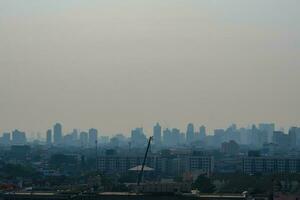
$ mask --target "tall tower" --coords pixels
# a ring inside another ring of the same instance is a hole
[[[195,136],[194,129],[194,125],[191,123],[189,123],[187,127],[187,131],[186,136],[187,143],[192,143],[194,140]]]
[[[89,134],[88,132],[89,136],[89,147],[94,147],[96,146],[96,142],[98,138],[98,130],[93,128],[91,129],[89,129]]]
[[[199,130],[199,138],[200,140],[204,140],[206,136],[206,127],[202,125]]]
[[[48,131],[47,129],[46,136],[46,143],[49,147],[52,143],[52,131],[50,128]]]
[[[86,148],[88,144],[88,133],[86,132],[80,132],[80,137],[79,135],[80,139],[80,144],[81,148]]]
[[[161,136],[162,130],[160,125],[159,124],[158,122],[153,128],[153,131],[154,143],[156,147],[160,147],[162,142],[161,140],[162,140]]]
[[[55,124],[53,130],[54,128],[54,135],[53,140],[54,138],[54,143],[55,145],[59,145],[62,144],[62,125],[59,123],[57,123]]]

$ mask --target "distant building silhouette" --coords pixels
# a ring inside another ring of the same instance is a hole
[[[61,145],[63,141],[62,130],[62,125],[60,123],[56,123],[54,126],[53,131],[54,129],[54,136],[53,134],[54,144],[57,145]]]
[[[154,145],[157,147],[160,147],[162,144],[162,129],[160,125],[159,124],[158,122],[153,128]]]
[[[221,146],[221,152],[225,154],[232,155],[237,155],[239,152],[239,145],[233,140],[232,140],[228,142],[223,142]]]
[[[186,137],[187,143],[191,143],[193,142],[195,138],[194,125],[191,123],[189,123],[187,127]]]
[[[141,148],[145,146],[146,146],[147,142],[147,139],[143,131],[143,128],[137,128],[133,130],[132,129],[131,136],[131,143],[132,147],[137,147]]]
[[[273,140],[275,144],[278,144],[281,149],[285,149],[290,148],[290,141],[291,143],[290,139],[289,135],[288,135],[281,131],[274,131],[273,136]]]
[[[275,130],[275,124],[271,123],[263,123],[259,124],[259,130],[266,133],[267,135],[267,142],[269,143],[273,142],[273,133]]]
[[[202,125],[199,130],[199,139],[201,140],[205,140],[206,134],[206,127]]]
[[[79,138],[80,136],[80,145],[82,148],[86,148],[88,145],[88,133],[86,132],[81,132]]]
[[[9,133],[3,133],[2,137],[0,139],[0,144],[5,145],[3,146],[7,146],[10,145],[11,141],[11,134]]]
[[[48,146],[52,145],[52,131],[50,128],[48,131],[47,129],[46,136],[46,143]]]
[[[163,140],[164,146],[172,146],[173,144],[172,137],[172,133],[170,129],[168,128],[164,130],[163,133]]]
[[[12,144],[15,145],[22,145],[26,144],[27,141],[25,132],[22,132],[18,130],[14,130],[12,133]]]
[[[96,142],[98,139],[98,130],[93,128],[91,129],[89,129],[89,147],[94,147],[96,146]]]

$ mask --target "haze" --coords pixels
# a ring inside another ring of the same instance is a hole
[[[210,129],[224,127],[233,122],[239,125],[262,122],[273,122],[285,127],[300,124],[300,65],[300,1],[296,0],[132,0],[63,0],[0,0],[0,132],[17,128],[31,132],[44,131],[58,121],[62,123],[65,131],[75,128],[83,129],[93,127],[100,129],[101,134],[129,133],[131,128],[142,126],[150,133],[152,125],[158,121],[165,127],[177,127],[185,129],[188,122],[207,125]]]

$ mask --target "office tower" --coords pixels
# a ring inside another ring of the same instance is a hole
[[[228,142],[232,140],[238,143],[240,143],[241,139],[240,133],[237,129],[237,126],[234,124],[233,124],[227,128],[225,132],[224,139],[224,141]]]
[[[182,144],[182,136],[179,129],[175,128],[174,128],[171,130],[167,128],[163,132],[163,142],[165,146],[172,147]]]
[[[289,131],[289,135],[290,145],[291,148],[295,148],[297,146],[297,142],[298,128],[296,127],[291,127]]]
[[[220,146],[222,142],[223,143],[225,140],[225,130],[223,129],[215,129],[214,132],[214,137],[213,142],[214,146]]]
[[[241,137],[241,142],[240,144],[248,145],[250,144],[251,132],[252,134],[251,129],[242,128],[239,130]]]
[[[279,146],[281,148],[289,148],[290,146],[290,139],[289,135],[288,135],[281,131],[274,131],[273,136],[273,142]]]
[[[137,128],[133,130],[132,129],[131,136],[131,143],[132,147],[136,147],[140,148],[146,146],[147,144],[147,139],[143,131],[143,128]]]
[[[295,138],[296,136],[296,146],[300,146],[300,127],[296,127],[294,131],[295,131],[295,136],[296,134]]]
[[[240,147],[239,147],[238,143],[237,143],[233,140],[232,140],[228,142],[223,142],[221,146],[221,152],[225,154],[233,155],[237,155],[239,152]]]
[[[86,132],[81,132],[79,138],[80,136],[80,146],[84,148],[87,147],[88,143],[88,133]]]
[[[254,125],[253,124],[251,131],[251,135],[250,142],[251,140],[250,144],[253,146],[261,148],[264,144],[268,142],[268,133],[264,130],[262,128],[262,130],[258,128]]]
[[[163,142],[164,146],[169,146],[167,147],[172,146],[172,136],[171,136],[172,134],[171,130],[167,128],[167,130],[166,128],[163,132]]]
[[[89,147],[95,147],[96,145],[96,143],[98,139],[98,133],[97,129],[91,128],[93,129],[89,129]]]
[[[3,133],[2,137],[0,139],[0,144],[5,145],[3,146],[7,146],[10,145],[11,141],[10,140],[11,134],[9,133]]]
[[[206,133],[206,127],[202,125],[199,130],[199,139],[203,141],[204,139],[205,141]]]
[[[154,145],[158,147],[161,146],[161,141],[162,143],[161,139],[162,141],[161,134],[161,127],[158,122],[153,128],[153,134],[154,140],[153,138],[154,144]]]
[[[77,129],[73,129],[72,133],[71,133],[73,141],[76,142],[78,139],[78,130]]]
[[[110,146],[115,147],[113,148],[122,147],[128,147],[128,140],[123,134],[119,133],[120,134],[117,134],[110,139]]]
[[[63,136],[63,145],[68,146],[73,146],[74,145],[73,140],[73,135],[71,134],[67,134]]]
[[[267,141],[268,143],[272,143],[273,141],[273,134],[275,130],[275,124],[273,123],[262,123],[260,124],[259,125],[259,129],[260,131],[265,133],[266,135],[267,133]]]
[[[192,143],[194,140],[195,139],[194,126],[192,123],[189,123],[187,127],[187,131],[186,136],[187,143]]]
[[[180,134],[180,130],[176,128],[173,128],[172,131],[172,136],[171,134],[172,140],[172,145],[175,146],[179,145],[180,143],[181,135]]]
[[[54,126],[54,144],[57,145],[61,145],[63,141],[62,132],[62,125],[58,123],[57,122]]]
[[[17,145],[22,145],[26,144],[27,140],[26,141],[26,136],[25,132],[22,132],[18,130],[14,130],[12,133],[12,144]]]
[[[52,131],[50,128],[48,131],[47,129],[46,138],[46,143],[49,147],[52,143]]]

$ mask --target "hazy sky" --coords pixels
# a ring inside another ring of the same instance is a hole
[[[153,124],[158,120],[165,127],[178,127],[184,130],[187,123],[192,122],[199,126],[204,123],[210,129],[224,127],[235,121],[239,125],[262,122],[274,122],[283,127],[300,124],[300,0],[294,0],[62,0],[0,0],[0,132],[17,128],[30,132],[42,132],[57,121],[63,122],[65,132],[74,127],[83,129],[94,127],[99,128],[102,134],[128,133],[132,127],[143,126],[149,133]]]

